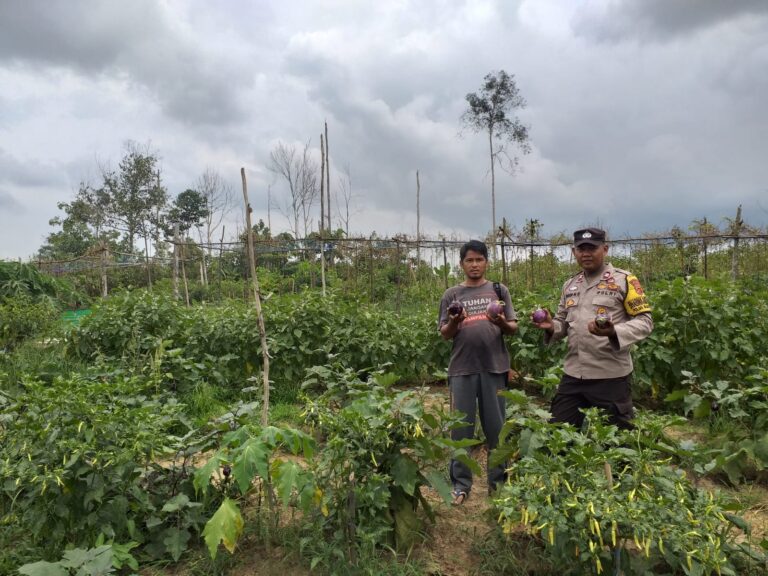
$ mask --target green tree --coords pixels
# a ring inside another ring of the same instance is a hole
[[[114,243],[116,233],[107,229],[107,213],[110,201],[109,195],[105,188],[95,188],[86,183],[81,183],[75,198],[70,202],[62,202],[57,204],[58,209],[64,212],[64,216],[57,216],[49,221],[49,225],[62,228],[48,235],[45,243],[38,251],[37,258],[60,260],[76,258],[86,253],[98,242]]]
[[[492,231],[496,232],[495,166],[496,164],[513,172],[518,163],[518,157],[509,152],[508,145],[516,146],[524,155],[530,151],[529,138],[529,129],[514,115],[514,111],[525,107],[526,103],[517,86],[514,77],[503,70],[487,74],[479,91],[466,94],[468,108],[461,117],[463,125],[475,132],[487,132],[490,155],[491,190],[492,204]]]
[[[111,226],[124,234],[124,245],[130,252],[134,249],[136,236],[145,237],[145,248],[147,239],[158,228],[161,212],[167,201],[167,194],[160,184],[159,158],[147,148],[143,149],[134,143],[127,143],[126,153],[120,163],[117,173],[103,170],[104,187],[109,196],[109,207],[107,220]]]
[[[192,189],[187,189],[176,196],[168,213],[167,221],[173,226],[178,225],[181,233],[186,233],[193,227],[198,227],[202,226],[209,214],[206,199],[200,192]]]

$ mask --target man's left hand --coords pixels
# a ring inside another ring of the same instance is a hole
[[[503,313],[495,316],[492,316],[487,313],[486,312],[486,316],[489,321],[500,328],[503,334],[510,335],[514,334],[517,330],[517,321],[508,321]]]
[[[612,337],[616,335],[615,325],[611,321],[607,321],[602,327],[598,327],[594,320],[588,323],[588,331],[592,334],[599,336],[608,337]]]
[[[486,316],[489,321],[498,326],[501,327],[506,323],[506,319],[504,314],[498,314],[492,317],[487,311]]]

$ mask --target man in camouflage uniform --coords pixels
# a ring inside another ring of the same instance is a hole
[[[631,378],[633,367],[630,352],[631,346],[647,337],[653,329],[650,306],[638,280],[632,273],[614,267],[605,260],[608,250],[605,231],[593,227],[575,231],[572,252],[582,270],[564,283],[557,312],[554,318],[547,312],[545,321],[533,323],[545,331],[544,342],[548,345],[567,337],[568,345],[564,365],[564,373],[551,406],[552,422],[568,422],[580,428],[585,416],[579,409],[598,407],[607,413],[611,422],[622,428],[632,428],[633,409],[631,394]]]

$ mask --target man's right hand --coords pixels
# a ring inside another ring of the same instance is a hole
[[[547,309],[542,309],[546,314],[546,318],[539,322],[534,321],[533,312],[530,316],[530,319],[534,326],[545,331],[550,332],[554,331],[554,325],[551,314]]]
[[[449,314],[448,316],[449,322],[455,325],[459,325],[463,320],[467,318],[467,313],[465,309],[462,309],[461,313],[453,315]]]

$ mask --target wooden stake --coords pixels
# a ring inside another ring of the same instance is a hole
[[[102,241],[101,252],[101,275],[102,293],[102,297],[106,298],[108,295],[107,263],[108,251],[106,242]]]
[[[182,274],[185,296],[185,302],[187,307],[189,307],[190,303],[188,285],[186,272],[185,268],[186,250],[186,244],[182,244],[182,258],[181,262],[182,270]]]
[[[738,254],[739,248],[741,227],[743,226],[742,213],[742,206],[738,205],[737,212],[733,227],[734,228],[733,232],[734,234],[731,267],[731,275],[733,280],[737,280],[739,275],[739,258]]]
[[[174,252],[173,250],[174,257],[173,280],[173,292],[174,300],[178,301],[180,296],[179,291],[179,226],[177,223],[174,227]]]
[[[258,279],[256,273],[252,226],[251,221],[251,207],[248,198],[246,177],[244,168],[241,168],[241,173],[242,185],[245,207],[245,211],[247,230],[249,264],[253,290],[255,307],[257,312],[258,326],[262,350],[263,364],[263,387],[262,426],[268,426],[269,393],[270,391],[269,384],[269,358],[267,341],[264,321],[260,298]]]
[[[420,267],[421,260],[420,253],[420,183],[419,172],[417,169],[416,174],[416,213],[417,217],[416,230],[416,241],[417,261],[416,266],[417,274]]]
[[[325,123],[325,157],[326,189],[327,199],[326,204],[328,229],[332,230],[331,217],[331,207],[330,184],[330,172],[329,151],[328,128],[327,120]]]
[[[324,136],[321,132],[320,139],[321,162],[320,189],[321,211],[320,225],[319,226],[320,235],[322,238],[322,232],[325,227],[325,171],[326,169],[325,160]]]

